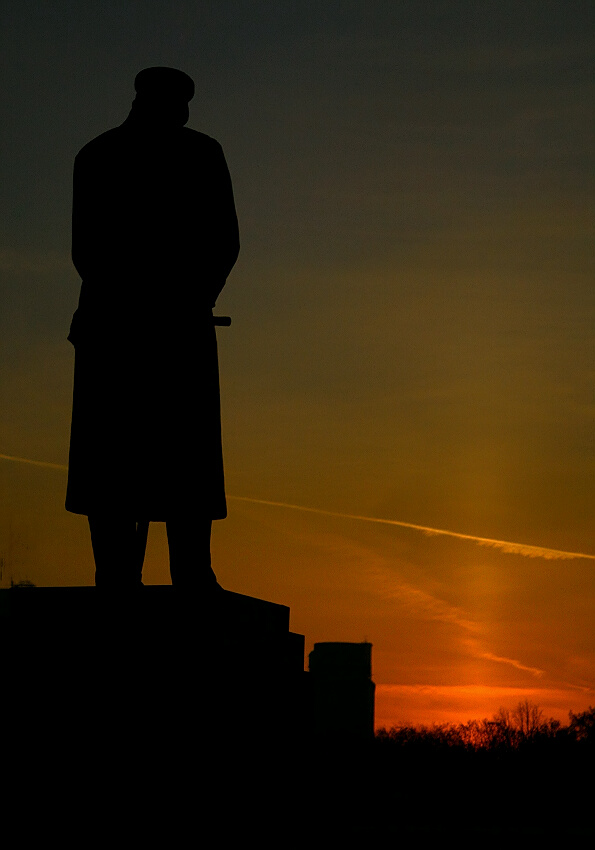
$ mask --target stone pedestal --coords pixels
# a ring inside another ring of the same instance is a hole
[[[72,734],[110,739],[142,735],[155,739],[192,740],[200,746],[211,747],[219,739],[242,738],[245,742],[274,739],[281,729],[297,729],[304,706],[304,637],[289,632],[289,607],[226,591],[206,600],[179,595],[172,586],[148,586],[128,597],[105,596],[94,587],[30,588],[0,589],[0,635],[3,651],[2,700],[11,736],[52,735],[72,740]]]

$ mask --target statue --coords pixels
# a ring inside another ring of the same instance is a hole
[[[155,67],[142,70],[135,79],[136,96],[127,120],[86,144],[75,158],[72,231],[72,260],[82,279],[78,308],[73,317],[69,338],[75,348],[75,369],[66,510],[88,516],[98,588],[133,588],[141,586],[146,530],[150,521],[166,521],[172,585],[208,593],[220,589],[211,566],[210,549],[211,521],[227,516],[222,455],[217,347],[212,309],[239,254],[239,234],[230,176],[220,144],[209,136],[185,127],[195,83],[176,68]]]

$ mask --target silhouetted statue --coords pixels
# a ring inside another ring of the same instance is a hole
[[[185,127],[195,83],[184,72],[169,68],[147,68],[135,78],[136,97],[126,121],[86,144],[75,158],[72,236],[72,259],[83,282],[69,337],[76,350],[69,468],[66,509],[89,517],[98,586],[139,587],[145,544],[137,530],[150,521],[166,521],[173,584],[204,589],[219,588],[210,564],[211,520],[226,517],[221,434],[217,346],[211,310],[239,253],[239,237],[231,181],[221,146],[214,139]]]

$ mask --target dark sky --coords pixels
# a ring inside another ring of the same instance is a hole
[[[593,282],[594,16],[592,2],[185,2],[3,2],[0,11],[2,166],[0,202],[0,454],[62,465],[67,462],[73,354],[65,340],[80,284],[69,258],[72,161],[85,142],[125,119],[132,100],[134,74],[159,63],[182,68],[197,81],[189,125],[220,140],[233,177],[243,248],[217,309],[233,316],[232,328],[219,332],[226,469],[229,494],[581,553],[595,554],[593,385],[595,359]],[[216,530],[213,554],[228,587],[287,603],[308,640],[371,639],[379,660],[377,681],[396,686],[522,687],[497,671],[540,678],[544,688],[592,688],[595,665],[593,561],[563,560],[539,574],[533,560],[458,541],[456,557],[422,534],[346,522],[231,500],[230,519]],[[60,471],[0,460],[3,548],[15,574],[45,584],[91,581],[86,530],[63,512],[64,479]],[[168,581],[158,528],[155,555],[147,554],[152,581]],[[531,612],[529,633],[510,625],[507,611],[522,621]],[[542,626],[547,620],[562,651],[556,656]],[[424,635],[418,657],[406,654],[413,635]],[[468,622],[474,622],[485,643],[470,643]],[[385,607],[398,598],[409,614]],[[448,623],[463,632],[438,637]]]

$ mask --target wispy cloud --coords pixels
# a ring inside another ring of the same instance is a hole
[[[545,671],[537,668],[526,665],[516,659],[496,655],[490,652],[477,648],[476,656],[487,660],[512,666],[513,667],[524,672],[527,672],[537,678],[543,676]]]
[[[454,625],[468,632],[475,633],[479,630],[478,624],[469,618],[463,610],[428,592],[404,582],[394,575],[391,571],[379,567],[375,567],[368,570],[373,590],[384,599],[394,599],[399,601],[413,614],[417,616]]]
[[[410,529],[422,532],[425,536],[444,536],[473,542],[478,545],[493,548],[508,554],[514,554],[532,558],[542,558],[548,560],[565,560],[582,559],[595,560],[595,555],[584,553],[571,552],[516,542],[486,538],[443,529],[438,529],[391,519],[349,514],[287,503],[240,496],[228,495],[229,499],[268,506],[295,510],[333,517],[388,525]],[[60,470],[67,471],[68,467],[64,465],[4,454],[0,452],[0,459]]]
[[[515,554],[533,558],[542,558],[548,560],[561,560],[584,559],[595,560],[595,555],[565,551],[521,543],[486,538],[442,529],[438,529],[390,519],[348,514],[321,509],[279,502],[246,497],[230,496],[229,498],[252,503],[301,511],[340,518],[390,525],[419,531],[428,536],[446,536],[476,543],[481,546],[490,547],[509,554]]]
[[[64,471],[68,471],[68,465],[60,464],[50,462],[34,460],[26,458],[0,453],[0,459],[8,461],[22,463],[45,468],[49,468]]]
[[[527,665],[516,659],[498,655],[486,649],[481,637],[482,625],[471,618],[464,610],[431,593],[402,581],[389,570],[376,566],[368,571],[374,591],[385,599],[394,599],[405,606],[413,616],[449,624],[467,634],[462,638],[462,642],[471,657],[482,659],[509,666],[538,678],[544,675],[544,670]]]

